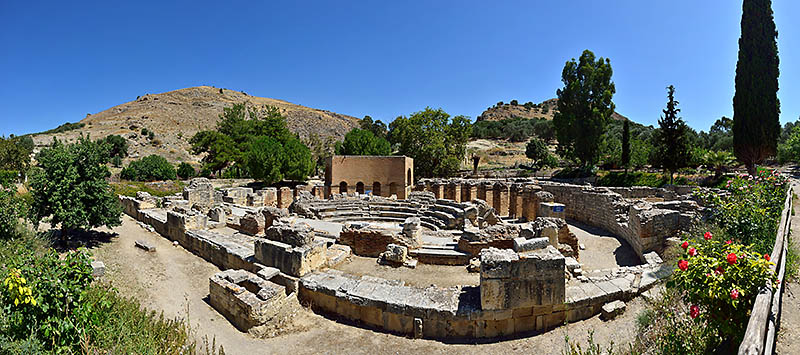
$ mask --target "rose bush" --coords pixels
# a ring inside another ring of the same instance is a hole
[[[760,170],[757,176],[741,175],[729,180],[725,186],[726,194],[705,190],[697,190],[695,194],[703,204],[711,209],[711,220],[722,228],[726,235],[736,241],[746,245],[752,245],[756,251],[763,253],[770,252],[774,244],[777,226],[783,207],[788,186],[788,179],[774,171]]]
[[[672,279],[667,285],[682,291],[689,306],[689,316],[699,322],[704,322],[724,340],[732,340],[738,342],[744,333],[754,301],[760,289],[769,283],[775,284],[775,277],[770,268],[769,256],[754,251],[752,247],[728,241],[724,242],[707,234],[703,239],[699,238],[693,241],[686,241],[681,245],[684,249]]]

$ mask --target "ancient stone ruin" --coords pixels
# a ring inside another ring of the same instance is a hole
[[[384,193],[375,189],[355,192],[332,189],[331,184],[255,189],[249,187],[215,188],[208,179],[193,179],[181,194],[159,198],[141,192],[135,197],[120,197],[125,213],[157,232],[224,270],[209,279],[209,303],[241,330],[248,331],[268,323],[286,302],[303,302],[316,311],[371,328],[410,336],[439,339],[456,338],[492,338],[546,330],[602,313],[611,318],[623,309],[613,301],[626,301],[648,289],[671,272],[659,256],[675,236],[702,215],[702,209],[689,193],[678,189],[604,188],[522,179],[501,180],[479,179],[421,180],[405,193]],[[453,286],[418,286],[413,279],[392,279],[393,270],[415,268],[420,263],[440,267],[460,265],[464,273],[477,272],[475,283]],[[601,230],[633,256],[630,265],[614,264],[612,252],[584,246],[584,227]],[[372,265],[357,274],[342,270],[355,260],[372,260]],[[597,259],[611,260],[613,268],[596,267]]]

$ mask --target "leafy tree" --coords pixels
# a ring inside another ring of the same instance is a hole
[[[214,171],[219,175],[221,171],[235,161],[240,161],[243,157],[242,153],[238,146],[231,137],[216,131],[201,131],[194,135],[189,142],[192,144],[192,153],[197,154],[206,153],[202,160],[204,164],[203,169]]]
[[[109,153],[110,158],[118,157],[123,158],[128,155],[128,144],[127,140],[123,137],[118,135],[109,135],[102,139],[101,143],[106,145]]]
[[[309,148],[302,143],[297,137],[292,137],[283,144],[284,153],[286,157],[282,169],[283,174],[286,179],[294,181],[305,181],[311,173],[313,173],[315,165]]]
[[[655,150],[658,154],[658,164],[670,173],[670,183],[673,183],[673,175],[676,170],[688,166],[688,163],[691,159],[691,155],[688,132],[689,128],[685,123],[678,115],[681,110],[676,106],[680,103],[674,99],[675,87],[671,85],[667,88],[668,92],[668,101],[667,106],[663,111],[664,115],[658,120],[659,126],[658,134],[656,139]]]
[[[461,161],[466,155],[466,144],[472,132],[472,126],[469,120],[463,116],[457,116],[450,120],[450,115],[440,109],[434,109],[427,107],[422,111],[417,112],[408,117],[402,116],[395,119],[390,125],[389,138],[390,142],[397,145],[399,154],[411,157],[415,160],[415,171],[419,177],[450,176],[457,172]]]
[[[515,99],[514,99],[510,101],[510,105],[515,106],[519,105],[518,104],[518,101]]]
[[[387,126],[380,120],[373,121],[373,119],[369,116],[365,116],[360,123],[360,129],[372,132],[374,136],[386,139],[388,132]]]
[[[643,167],[648,163],[652,150],[652,146],[647,140],[633,139],[631,143],[631,156],[630,165],[635,168],[639,168]]]
[[[549,120],[537,120],[533,127],[533,131],[535,135],[542,139],[546,141],[552,141],[555,137],[555,132],[553,122]]]
[[[245,162],[253,178],[263,181],[268,184],[272,184],[283,180],[283,174],[281,169],[287,159],[282,144],[276,139],[272,137],[261,136],[256,138],[251,142],[250,147],[245,154]]]
[[[547,166],[554,166],[558,163],[549,151],[545,142],[539,138],[531,138],[526,147],[526,157],[532,160],[533,166],[537,170]]]
[[[336,142],[334,137],[330,136],[323,138],[315,133],[311,133],[305,142],[311,151],[312,157],[315,163],[315,174],[319,176],[319,167],[324,167],[326,163],[326,159],[331,156],[332,156],[335,150]]]
[[[630,151],[631,147],[630,142],[630,126],[628,120],[624,120],[623,124],[622,143],[621,141],[622,146],[621,159],[621,165],[627,170],[630,164]]]
[[[181,178],[182,179],[188,179],[193,177],[197,175],[195,170],[189,163],[185,162],[181,162],[178,166],[177,171],[177,176]]]
[[[32,197],[31,216],[36,225],[43,218],[51,216],[50,223],[53,227],[60,225],[63,232],[74,229],[86,229],[101,226],[113,227],[121,224],[121,208],[107,181],[111,174],[107,166],[108,154],[103,146],[87,138],[81,136],[75,144],[65,145],[55,139],[52,146],[41,151],[36,158],[38,165],[33,171],[31,177],[31,191]]]
[[[118,155],[111,158],[111,164],[116,168],[118,168],[122,166],[122,158]]]
[[[388,141],[380,137],[375,136],[371,131],[357,128],[354,128],[345,135],[343,142],[336,144],[336,155],[391,155],[391,148]]]
[[[739,49],[735,80],[735,94],[733,100],[734,118],[733,116],[734,153],[738,160],[745,164],[750,175],[756,175],[755,165],[764,159],[775,154],[780,128],[779,120],[780,104],[777,95],[778,88],[779,62],[777,47],[777,32],[773,18],[770,0],[744,0],[741,24],[741,36],[739,40]]]
[[[557,90],[558,102],[558,111],[555,115],[553,121],[559,145],[559,150],[563,156],[578,160],[584,167],[594,164],[598,158],[598,146],[601,142],[603,134],[615,107],[612,101],[612,97],[615,92],[615,84],[611,81],[612,69],[609,60],[601,57],[595,61],[595,56],[590,50],[585,50],[580,57],[578,63],[573,59],[565,64],[562,75],[563,88]]]
[[[800,161],[800,125],[793,126],[793,128],[787,139],[782,143],[778,147],[778,160],[780,163],[791,162],[796,162]]]
[[[21,174],[25,174],[30,166],[31,160],[30,156],[33,148],[28,149],[24,137],[12,137],[8,138],[0,137],[0,170],[15,171]]]
[[[0,185],[0,240],[2,240],[17,235],[19,223],[21,218],[25,217],[27,207],[23,200],[17,194],[16,188],[12,185]]]
[[[150,181],[175,180],[177,175],[174,167],[163,157],[159,155],[150,155],[139,160],[130,162],[128,166],[122,170],[121,175],[123,179],[135,181]]]

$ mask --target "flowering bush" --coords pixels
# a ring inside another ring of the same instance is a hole
[[[753,246],[755,250],[763,253],[770,252],[775,241],[776,229],[784,203],[788,186],[788,179],[774,171],[760,170],[756,177],[744,174],[729,180],[724,189],[728,191],[727,195],[709,191],[696,191],[697,197],[707,206],[711,208],[711,219],[723,229],[725,233],[733,239],[744,244]]]
[[[673,286],[684,292],[686,300],[689,305],[689,316],[697,321],[704,321],[724,339],[738,340],[742,336],[747,325],[749,314],[760,288],[770,282],[775,282],[775,277],[770,267],[769,255],[763,255],[753,251],[752,247],[716,238],[707,232],[703,239],[698,238],[697,241],[685,241],[681,246],[684,250],[669,286]]]

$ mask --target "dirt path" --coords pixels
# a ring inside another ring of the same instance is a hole
[[[360,354],[406,353],[411,354],[458,354],[462,353],[505,354],[516,352],[547,354],[559,354],[564,347],[565,335],[586,345],[588,331],[593,330],[595,341],[601,344],[626,344],[636,336],[635,317],[646,304],[640,299],[629,302],[627,312],[613,321],[601,321],[598,316],[542,334],[526,338],[497,341],[485,344],[452,344],[431,340],[415,340],[343,324],[320,316],[304,308],[297,312],[289,326],[296,331],[270,339],[258,339],[239,331],[205,302],[208,292],[208,277],[219,270],[215,266],[179,247],[174,247],[167,239],[143,229],[127,216],[123,216],[123,225],[110,231],[119,235],[93,249],[97,258],[107,264],[107,279],[124,294],[136,296],[147,308],[162,312],[169,317],[184,317],[188,316],[199,337],[207,336],[223,346],[227,354],[273,354],[290,352],[300,354],[331,354],[335,353]],[[156,245],[157,251],[149,254],[133,246],[136,239],[146,240]]]
[[[785,289],[782,302],[782,308],[780,326],[776,347],[776,353],[781,354],[800,354],[800,286],[797,279],[792,280],[786,280]],[[800,200],[794,199],[793,204],[795,214],[792,217],[790,237],[795,250],[800,250],[800,206],[798,206]],[[800,194],[800,181],[792,179],[792,187],[795,194]]]

